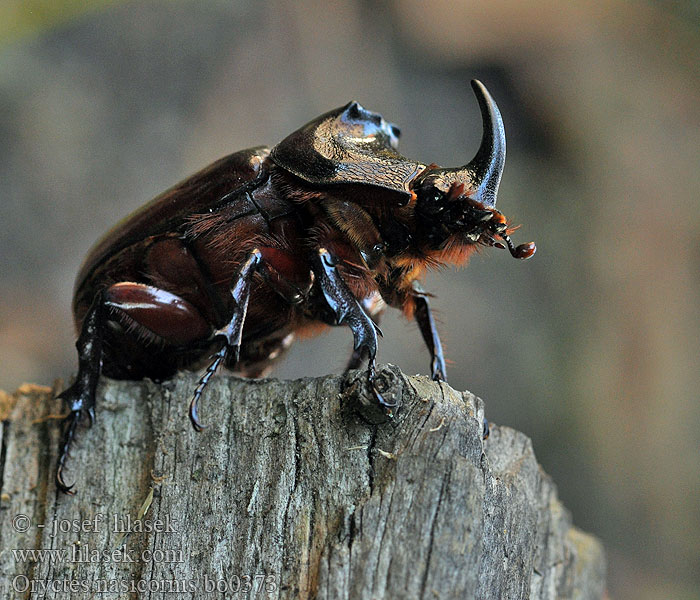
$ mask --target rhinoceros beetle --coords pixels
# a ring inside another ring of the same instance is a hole
[[[58,489],[71,494],[62,473],[78,424],[86,417],[94,421],[96,386],[101,373],[116,379],[168,379],[180,368],[207,367],[192,397],[189,412],[194,429],[202,430],[197,407],[207,383],[221,364],[252,377],[264,375],[297,335],[315,334],[328,325],[348,325],[355,339],[348,369],[357,368],[368,359],[367,379],[374,396],[390,415],[392,407],[374,386],[378,320],[387,305],[402,309],[405,316],[415,318],[432,357],[432,379],[446,380],[443,352],[427,298],[419,283],[426,269],[446,263],[461,264],[480,246],[507,247],[515,258],[528,259],[535,251],[534,242],[515,247],[508,236],[514,230],[495,204],[505,158],[505,132],[500,112],[483,84],[471,81],[485,124],[481,145],[472,161],[459,168],[445,168],[408,159],[397,153],[399,128],[354,102],[320,116],[269,149],[260,146],[226,156],[160,195],[115,227],[89,253],[77,277],[73,307],[78,336],[79,369],[75,382],[60,395],[70,410],[65,420],[56,473]]]

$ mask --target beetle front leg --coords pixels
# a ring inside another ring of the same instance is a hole
[[[196,431],[201,431],[205,428],[198,419],[198,402],[209,381],[221,364],[233,353],[234,361],[238,360],[240,350],[243,328],[246,317],[252,279],[262,260],[262,254],[260,250],[255,248],[239,269],[235,277],[235,282],[231,292],[234,302],[234,310],[229,323],[222,328],[215,332],[215,336],[223,338],[224,342],[220,350],[213,356],[213,360],[200,380],[191,400],[189,414],[193,426]]]
[[[81,332],[76,344],[79,357],[79,368],[75,383],[57,396],[68,404],[70,412],[64,420],[64,431],[57,464],[56,479],[58,489],[67,494],[74,494],[73,485],[67,485],[63,478],[63,468],[75,435],[76,428],[86,414],[92,426],[95,416],[96,390],[101,370],[103,351],[102,328],[104,321],[104,292],[96,294],[83,322]]]
[[[368,368],[367,377],[369,386],[380,405],[391,415],[395,404],[388,403],[374,386],[375,374],[375,362],[377,347],[377,334],[381,333],[377,326],[362,308],[359,303],[342,278],[336,267],[336,261],[327,249],[321,247],[318,251],[317,261],[314,268],[322,292],[328,305],[332,309],[338,324],[347,324],[353,333],[354,339],[354,349],[353,356],[363,357],[368,356]]]
[[[360,302],[361,306],[367,315],[371,318],[381,335],[381,331],[379,328],[379,322],[386,309],[386,305],[383,299],[379,293],[375,291]],[[358,369],[362,364],[362,353],[354,348],[345,370],[346,372],[351,370]]]
[[[431,354],[431,376],[434,381],[447,381],[445,361],[441,343],[435,322],[429,305],[428,296],[417,281],[414,281],[412,285],[413,289],[413,297],[415,305],[414,317],[420,329],[423,338]]]

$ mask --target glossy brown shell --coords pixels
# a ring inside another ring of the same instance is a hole
[[[79,298],[81,289],[87,285],[100,267],[113,256],[132,245],[137,244],[151,237],[167,233],[174,234],[182,231],[191,215],[216,209],[235,199],[246,188],[253,188],[265,177],[264,162],[270,151],[263,146],[237,152],[222,158],[194,174],[158,196],[125,218],[103,236],[91,250],[82,265],[75,282],[75,299]]]

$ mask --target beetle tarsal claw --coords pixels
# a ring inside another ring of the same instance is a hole
[[[446,370],[445,366],[444,359],[441,354],[434,357],[431,363],[431,377],[433,381],[440,382],[447,382]]]
[[[76,484],[67,485],[64,480],[63,473],[64,468],[67,457],[75,435],[76,428],[82,417],[82,409],[78,409],[70,412],[63,421],[65,428],[58,461],[56,473],[56,483],[59,490],[70,495],[75,495],[74,486]]]
[[[490,428],[489,421],[485,418],[483,419],[482,434],[482,439],[485,440],[490,436]]]
[[[56,481],[58,489],[62,492],[69,495],[75,495],[75,489],[74,491],[75,484],[67,485],[63,478],[63,466],[59,465],[56,472]]]
[[[375,399],[385,412],[388,417],[394,417],[394,409],[398,406],[398,402],[396,401],[392,403],[386,401],[383,395],[377,386],[375,365],[373,359],[368,366],[367,377],[368,385]]]
[[[200,380],[192,398],[189,409],[189,416],[194,429],[199,432],[207,427],[199,421],[198,410],[198,404],[204,390],[212,377],[220,365],[226,358],[231,347],[225,343],[220,350],[213,356],[214,360],[210,364]]]

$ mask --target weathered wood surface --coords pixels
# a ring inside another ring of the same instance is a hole
[[[507,427],[492,427],[490,439],[482,441],[483,403],[476,397],[418,377],[406,377],[393,367],[385,367],[381,374],[403,406],[394,419],[385,423],[367,399],[361,379],[338,376],[294,381],[250,381],[220,376],[208,387],[200,418],[210,426],[202,433],[194,433],[187,417],[187,403],[197,378],[188,374],[166,383],[101,381],[96,426],[82,433],[70,457],[66,480],[76,482],[77,496],[57,495],[53,479],[59,429],[55,415],[63,410],[46,389],[28,386],[0,398],[2,428],[0,535],[0,582],[4,597],[79,598],[322,598],[326,599],[441,598],[602,598],[604,591],[604,556],[598,541],[572,527],[570,516],[558,501],[554,484],[537,464],[529,438]],[[126,537],[115,531],[129,514],[134,522],[153,494],[142,522],[160,523],[166,531],[134,532]],[[15,549],[53,550],[55,555],[18,556]]]

